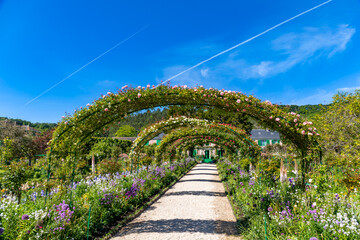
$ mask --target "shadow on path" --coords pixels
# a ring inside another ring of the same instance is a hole
[[[187,174],[187,176],[192,175],[206,175],[217,176],[218,174],[204,173],[191,173]]]
[[[164,195],[165,197],[168,196],[173,196],[190,195],[194,195],[211,196],[222,197],[226,197],[226,194],[224,192],[220,192],[204,191],[180,191],[178,192],[171,192]]]
[[[187,180],[181,180],[178,182],[213,182],[220,183],[222,182],[218,180],[202,179],[191,179]]]
[[[237,224],[229,221],[203,220],[181,219],[171,219],[167,220],[152,220],[133,223],[128,224],[126,228],[130,231],[122,232],[116,236],[124,236],[133,233],[149,233],[154,232],[158,233],[189,232],[214,233],[232,235],[236,233],[229,232],[229,227]]]

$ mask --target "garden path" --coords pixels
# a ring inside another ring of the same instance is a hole
[[[198,240],[202,239],[206,240],[221,239],[223,240],[240,239],[234,235],[237,233],[236,228],[236,220],[234,216],[229,202],[226,196],[223,185],[219,178],[215,164],[198,164],[186,175],[153,204],[146,209],[141,215],[128,224],[113,237],[112,240],[128,240],[181,239]]]

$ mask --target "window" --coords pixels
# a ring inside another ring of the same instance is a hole
[[[269,140],[258,140],[258,142],[259,146],[263,146],[262,147],[267,145],[267,144]]]
[[[280,140],[272,140],[272,144],[279,144],[280,142]]]

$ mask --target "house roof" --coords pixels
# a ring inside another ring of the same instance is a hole
[[[251,138],[254,140],[280,140],[280,136],[279,132],[262,129],[253,129],[251,132]]]

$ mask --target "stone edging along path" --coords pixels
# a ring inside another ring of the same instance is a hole
[[[221,239],[225,240],[234,239],[240,239],[237,235],[236,221],[230,204],[225,193],[224,187],[219,178],[215,164],[199,164],[183,177],[162,196],[136,218],[119,231],[111,240],[135,240],[139,239],[143,240],[152,239],[210,239]]]

